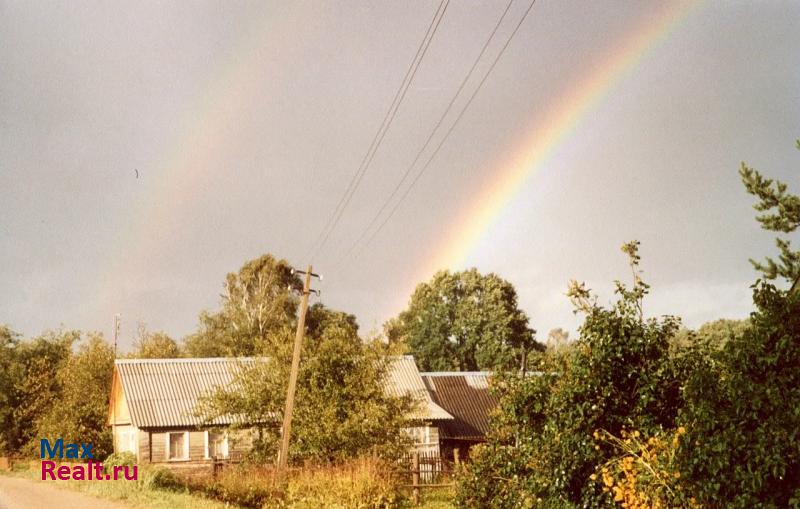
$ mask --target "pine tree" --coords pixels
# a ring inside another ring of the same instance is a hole
[[[744,163],[741,164],[740,174],[747,192],[755,196],[760,200],[753,207],[764,214],[756,216],[757,221],[767,230],[785,234],[794,233],[800,226],[800,196],[788,193],[786,183],[764,178],[761,173]],[[751,261],[755,268],[764,274],[764,278],[771,279],[784,278],[791,283],[790,290],[795,290],[800,279],[800,250],[793,250],[788,239],[777,237],[776,243],[780,251],[778,261],[768,257],[764,262]],[[800,149],[800,140],[797,140],[797,148]]]

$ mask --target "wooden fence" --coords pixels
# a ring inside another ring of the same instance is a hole
[[[460,462],[458,448],[454,452],[454,460],[452,461],[442,458],[438,451],[411,452],[403,456],[399,462],[403,467],[404,473],[410,476],[410,483],[403,485],[412,489],[412,497],[415,505],[419,504],[421,490],[427,488],[451,487],[455,485],[453,479],[455,471]]]

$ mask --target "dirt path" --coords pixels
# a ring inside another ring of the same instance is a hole
[[[53,508],[68,509],[130,509],[129,507],[116,502],[109,501],[94,497],[83,493],[60,489],[51,483],[6,476],[0,476],[0,509],[49,509]]]

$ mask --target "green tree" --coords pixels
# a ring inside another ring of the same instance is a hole
[[[591,477],[599,467],[616,455],[616,451],[592,440],[594,432],[601,429],[618,437],[623,429],[636,429],[649,434],[673,426],[681,404],[680,383],[684,376],[682,366],[670,357],[670,340],[680,324],[674,317],[645,318],[642,304],[649,287],[640,279],[638,242],[623,245],[630,259],[633,276],[632,287],[616,282],[617,302],[610,308],[599,306],[596,299],[583,284],[571,283],[569,295],[577,311],[586,314],[577,340],[569,349],[549,351],[535,359],[539,375],[521,378],[517,375],[505,375],[496,383],[502,399],[488,444],[476,454],[474,463],[467,469],[459,484],[458,501],[464,507],[525,507],[539,501],[542,507],[612,507],[614,502]]]
[[[0,326],[0,455],[7,455],[14,452],[19,442],[19,429],[14,417],[14,408],[18,407],[19,397],[16,383],[24,374],[23,367],[18,358],[19,334],[15,332],[6,326]]]
[[[386,355],[386,346],[377,341],[363,342],[357,333],[354,316],[330,310],[318,304],[311,307],[308,314],[308,332],[305,337],[292,428],[290,460],[309,459],[328,462],[353,457],[374,450],[395,450],[405,444],[402,428],[412,404],[408,398],[396,398],[385,393],[383,380],[387,372],[389,359]],[[291,354],[292,334],[287,334],[268,353],[264,363],[243,372],[237,381],[237,390],[221,390],[205,401],[200,413],[208,420],[219,414],[233,413],[246,416],[248,422],[262,423],[259,440],[255,451],[262,461],[274,461],[279,437],[277,424],[282,420]]]
[[[68,362],[72,354],[72,346],[80,337],[80,331],[70,330],[66,331],[48,331],[31,340],[21,342],[16,348],[19,361],[22,367],[22,376],[16,381],[17,405],[14,409],[14,419],[17,428],[12,448],[20,450],[27,445],[30,453],[38,444],[37,435],[40,424],[52,407],[60,405],[61,385],[57,375],[64,364]]]
[[[569,347],[569,332],[561,328],[555,328],[550,330],[545,344],[547,349],[556,350],[560,350]]]
[[[800,507],[800,382],[800,291],[797,284],[800,273],[800,251],[793,250],[788,239],[778,237],[779,259],[752,263],[764,276],[753,285],[753,297],[756,307],[744,332],[729,334],[722,348],[697,357],[697,368],[687,384],[686,393],[687,404],[681,418],[687,429],[691,446],[679,449],[683,471],[701,503],[711,507]],[[756,217],[764,229],[782,234],[793,233],[800,225],[800,197],[789,194],[785,184],[764,178],[759,172],[743,164],[740,173],[746,190],[758,199],[755,209],[763,213]],[[769,280],[782,279],[786,289],[781,289]]]
[[[696,332],[696,337],[716,347],[720,347],[724,345],[727,340],[732,337],[739,338],[742,336],[749,326],[749,320],[745,319],[738,320],[732,319],[720,319],[705,323],[698,328]]]
[[[291,266],[284,260],[279,260],[267,254],[257,259],[249,261],[236,273],[229,273],[226,278],[221,308],[217,313],[203,312],[200,316],[200,326],[198,332],[186,338],[185,349],[188,356],[197,357],[253,356],[264,350],[268,343],[276,337],[281,337],[289,331],[295,319],[297,299],[290,289],[303,288],[299,278],[293,274]]]
[[[154,332],[148,331],[144,324],[139,324],[137,335],[134,341],[134,351],[129,355],[133,358],[151,359],[164,358],[177,358],[181,356],[181,352],[178,344],[169,336],[165,333],[160,331]]]
[[[403,338],[421,369],[443,371],[454,370],[465,371],[488,370],[515,366],[518,370],[525,364],[529,353],[543,348],[534,338],[535,331],[530,327],[528,318],[518,305],[516,291],[511,283],[494,274],[482,275],[475,269],[459,272],[439,271],[429,282],[418,285],[411,297],[408,308],[402,312],[396,320],[388,324],[387,335],[391,338]]]
[[[800,225],[800,196],[790,194],[785,183],[765,178],[756,170],[742,162],[740,171],[740,175],[747,192],[759,199],[753,208],[763,213],[755,217],[764,229],[782,234],[789,234],[795,232]],[[786,238],[776,236],[776,243],[780,253],[778,261],[768,257],[764,262],[751,261],[755,268],[763,274],[765,278],[772,280],[781,278],[789,282],[792,289],[796,288],[800,275],[800,251],[792,249],[791,242]],[[800,150],[800,139],[795,143]]]
[[[683,327],[677,332],[672,341],[677,354],[686,349],[700,345],[709,348],[721,348],[727,341],[732,336],[740,337],[749,325],[749,320],[745,319],[717,319],[703,324],[695,330],[691,330],[687,328]]]
[[[52,405],[38,421],[37,428],[37,435],[34,440],[34,449],[38,451],[38,438],[61,438],[70,443],[92,443],[94,458],[101,460],[113,450],[110,428],[106,424],[114,360],[113,348],[99,333],[93,333],[80,343],[76,351],[58,369],[56,379],[60,389],[57,404]]]

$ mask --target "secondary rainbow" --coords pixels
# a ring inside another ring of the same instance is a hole
[[[180,135],[177,139],[165,141],[165,152],[151,167],[141,168],[141,180],[135,183],[141,190],[142,197],[136,208],[133,224],[110,246],[109,267],[99,272],[102,276],[97,282],[98,301],[116,306],[125,299],[127,281],[147,272],[143,268],[164,249],[171,230],[195,219],[187,216],[195,210],[189,206],[198,197],[212,194],[210,179],[221,165],[220,158],[239,134],[236,128],[237,120],[259,96],[269,96],[274,85],[284,79],[281,70],[289,57],[274,50],[284,41],[290,40],[301,13],[289,9],[285,17],[274,15],[264,7],[247,27],[242,27],[242,33],[232,52],[232,58],[210,72],[209,84],[196,102],[178,122]]]
[[[539,121],[536,128],[525,137],[511,156],[503,160],[482,193],[471,201],[469,208],[455,221],[438,249],[424,266],[423,273],[414,275],[417,282],[427,279],[434,271],[446,268],[456,269],[463,268],[476,246],[491,228],[495,220],[526,184],[532,175],[545,168],[553,153],[578,127],[582,118],[595,107],[621,81],[632,72],[646,56],[672,33],[674,29],[696,9],[699,3],[692,2],[666,8],[621,41],[606,59],[567,92],[561,96],[546,116]]]

